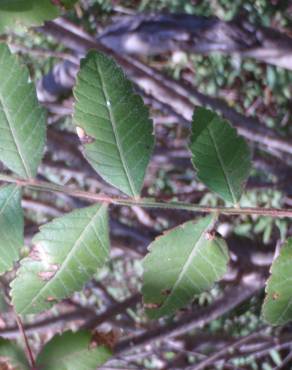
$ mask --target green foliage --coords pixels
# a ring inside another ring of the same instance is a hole
[[[88,331],[82,330],[84,331],[75,332],[67,331],[60,335],[53,337],[44,347],[37,359],[37,366],[45,370],[94,370],[99,366],[106,362],[112,355],[110,349],[104,346],[99,346],[95,343],[91,333]]]
[[[29,77],[27,68],[20,65],[16,56],[11,54],[7,46],[0,43],[0,69],[1,73],[0,86],[0,128],[1,132],[0,139],[0,160],[11,170],[24,178],[31,178],[36,176],[37,169],[42,157],[45,143],[45,115],[43,110],[38,103],[34,86],[29,81]]]
[[[0,338],[0,368],[3,369],[10,369],[25,370],[29,370],[30,368],[25,356],[24,352],[13,342],[3,338]]]
[[[94,169],[108,182],[132,198],[117,204],[136,205],[143,185],[145,174],[154,145],[153,128],[148,111],[119,66],[111,58],[92,50],[82,61],[74,93],[76,100],[74,116],[74,123],[84,148],[85,156]],[[55,303],[79,290],[107,260],[109,255],[109,238],[107,206],[98,204],[80,210],[76,210],[41,227],[40,231],[33,239],[33,247],[28,257],[22,260],[16,278],[11,284],[12,303],[19,314],[36,313],[49,308]],[[229,259],[226,242],[215,234],[216,216],[207,217],[184,223],[157,238],[149,247],[150,253],[143,259],[144,275],[143,293],[146,311],[151,319],[173,314],[186,305],[195,297],[211,287],[226,272]],[[36,95],[26,68],[20,66],[16,56],[11,54],[7,46],[0,44],[0,160],[11,170],[24,179],[35,178],[43,153],[45,138],[45,115],[37,102]],[[204,108],[198,108],[193,118],[190,148],[194,165],[198,172],[198,179],[228,202],[237,206],[250,171],[250,153],[245,142],[231,125],[213,112]],[[68,332],[55,336],[43,349],[37,359],[37,367],[46,370],[60,370],[95,369],[111,356],[110,349],[98,345],[89,332],[81,331],[76,333]],[[21,192],[18,186],[0,187],[0,274],[8,271],[19,258],[19,252],[23,242],[23,216],[21,208]],[[292,239],[289,239],[272,267],[272,274],[267,286],[267,296],[263,308],[263,316],[272,325],[281,325],[292,319],[290,279],[289,265],[292,257]],[[27,0],[0,0],[0,33],[11,31],[15,25],[29,26],[38,25],[59,15],[61,10],[72,6],[76,0],[45,1]],[[224,56],[213,55],[212,57],[198,56],[202,68],[196,68],[196,84],[204,88],[199,79],[206,83],[209,93],[220,95],[220,90],[240,82],[238,69],[225,73],[235,63],[247,72],[262,78],[262,66],[248,60],[239,63]],[[261,94],[269,101],[269,89],[282,89],[282,81],[288,81],[288,73],[269,66],[266,70],[265,92],[260,85],[246,85],[246,97],[242,103],[242,109],[250,107]],[[29,368],[21,350],[11,342],[0,339],[0,360],[20,370]],[[263,233],[263,240],[272,240],[275,225],[280,229],[282,239],[289,230],[285,220],[271,218],[257,218],[253,225],[252,233]],[[154,6],[169,6],[172,11],[182,10],[194,14],[211,14],[212,10],[205,0],[198,6],[187,1],[158,0]],[[237,3],[231,7],[228,0],[220,0],[217,5],[219,15],[232,18],[239,8]],[[105,0],[92,0],[87,3],[88,7],[99,4],[95,9],[114,9],[114,5]],[[168,184],[167,171],[161,170],[163,177],[154,183],[166,194]],[[242,198],[241,206],[254,206],[260,199],[256,194],[250,205]],[[268,201],[261,206],[281,207],[282,203],[275,205],[267,192]],[[152,8],[154,2],[141,1],[140,9]],[[157,220],[155,231],[162,229],[165,220]],[[121,278],[120,272],[113,263],[113,276]],[[155,201],[144,198],[145,206],[155,205]],[[247,332],[251,330],[245,320],[240,323]],[[136,276],[132,281],[132,287],[141,284]],[[290,97],[289,85],[281,96]],[[197,299],[200,304],[207,299],[202,295]],[[274,354],[274,362],[280,363],[281,358]],[[247,215],[244,221],[251,225],[251,218]],[[32,188],[38,182],[27,181]],[[213,206],[218,206],[217,199],[213,197]],[[175,195],[176,186],[168,193]],[[25,184],[25,181],[17,179],[16,183]],[[214,77],[210,83],[210,68]],[[129,0],[125,7],[133,7]],[[246,7],[251,6],[252,1],[247,1]],[[234,102],[231,93],[230,104]],[[184,63],[189,63],[187,55]],[[179,66],[177,76],[182,71]],[[234,222],[243,222],[239,218]]]
[[[0,0],[0,33],[8,32],[14,29],[16,25],[20,25],[28,27],[41,25],[45,20],[50,20],[56,18],[60,13],[60,9],[50,0]]]
[[[204,108],[197,108],[193,118],[191,142],[189,147],[192,153],[192,162],[194,166],[198,171],[197,176],[205,185],[218,194],[226,201],[235,204],[239,202],[243,189],[243,187],[249,175],[251,166],[249,149],[243,138],[237,136],[236,130],[226,121],[219,117],[216,113]]]
[[[219,280],[227,270],[228,256],[226,243],[221,238],[213,236],[214,217],[208,216],[195,222],[191,221],[185,223],[169,231],[162,236],[157,238],[149,247],[150,252],[145,258],[143,263],[144,271],[144,280],[143,293],[145,305],[149,317],[156,318],[173,313],[176,310],[183,307],[196,295],[211,287],[215,281]]]
[[[40,231],[33,239],[34,246],[29,257],[23,259],[17,277],[12,283],[12,301],[18,314],[35,313],[47,309],[62,298],[70,296],[73,292],[81,289],[85,282],[89,280],[98,268],[102,267],[108,257],[109,251],[108,219],[106,206],[97,204],[80,210],[76,210],[41,227]]]
[[[58,17],[61,13],[62,7],[63,6],[67,9],[74,5],[78,0],[65,0],[55,1],[55,5],[52,0],[0,0],[0,34],[12,31],[19,25],[27,27],[43,25],[44,21],[51,20]]]
[[[23,235],[24,231],[23,214],[21,206],[21,192],[20,188],[14,185],[0,187],[0,228],[1,232],[0,247],[0,274],[5,272],[12,268],[14,263],[19,259],[19,253],[21,248],[24,244],[24,237]]]
[[[263,317],[270,325],[282,325],[292,320],[292,287],[291,283],[292,275],[291,265],[292,261],[292,238],[289,238],[281,250],[279,255],[272,265],[271,270],[271,275],[267,283],[266,290],[266,298],[263,307]]]
[[[149,115],[148,110],[144,105],[141,97],[133,93],[132,85],[126,78],[123,72],[112,59],[98,52],[90,51],[85,59],[81,60],[81,66],[74,92],[76,100],[74,116],[74,122],[77,127],[77,131],[85,147],[86,158],[96,171],[108,182],[128,195],[135,197],[139,196],[143,184],[145,173],[154,145],[154,139],[152,134],[153,128]]]

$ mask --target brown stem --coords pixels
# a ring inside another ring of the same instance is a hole
[[[137,293],[128,298],[121,302],[118,302],[110,307],[109,309],[97,316],[93,317],[86,321],[82,328],[91,329],[92,329],[96,327],[104,322],[110,318],[116,315],[126,311],[127,309],[137,305],[141,299],[141,294]]]
[[[129,207],[136,206],[147,208],[153,208],[177,210],[182,210],[191,212],[208,213],[215,213],[229,215],[252,215],[265,216],[277,218],[285,217],[292,218],[292,209],[265,208],[259,207],[247,207],[243,208],[237,207],[212,207],[180,202],[162,202],[147,198],[133,198],[111,197],[106,195],[93,193],[80,190],[47,182],[34,179],[21,179],[6,175],[0,173],[0,181],[17,184],[18,186],[31,188],[36,190],[54,192],[64,193],[73,197],[85,199],[92,201]]]
[[[20,332],[23,337],[25,345],[27,352],[29,362],[31,366],[31,370],[37,370],[34,357],[25,331],[21,318],[15,313],[16,321]]]
[[[117,345],[115,349],[115,353],[120,355],[134,348],[136,350],[152,342],[181,335],[194,329],[205,325],[227,313],[252,296],[257,293],[263,288],[266,277],[260,274],[254,274],[253,279],[249,278],[250,281],[245,281],[244,277],[240,284],[225,290],[222,296],[214,301],[209,307],[200,308],[176,321],[163,325],[158,326],[128,339],[121,340]]]

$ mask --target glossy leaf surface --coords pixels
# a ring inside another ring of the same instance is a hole
[[[112,355],[111,351],[106,346],[97,346],[92,342],[91,333],[88,331],[80,331],[75,333],[68,331],[52,338],[44,347],[37,359],[37,364],[39,368],[47,370],[96,370],[98,366],[99,366],[106,362]]]
[[[248,146],[243,138],[238,136],[236,131],[230,124],[215,113],[207,109],[201,107],[196,109],[193,119],[191,141],[189,147],[192,153],[192,162],[197,171],[198,179],[204,183],[209,189],[217,193],[227,202],[234,204],[239,202],[245,183],[249,175],[251,164],[251,158]]]
[[[16,278],[12,283],[12,301],[17,312],[21,314],[35,313],[47,309],[60,300],[69,296],[74,292],[80,290],[83,286],[104,263],[108,259],[109,251],[108,218],[106,205],[98,205],[76,210],[41,227],[39,232],[33,239],[33,248],[29,257],[23,259]]]
[[[20,250],[24,243],[24,229],[23,212],[21,206],[21,189],[14,185],[9,185],[11,186],[0,187],[0,236],[1,234],[0,243],[0,274],[10,270],[15,262],[19,259]]]
[[[42,158],[45,142],[45,115],[37,100],[35,88],[29,81],[29,77],[28,70],[25,66],[21,66],[16,56],[10,53],[9,48],[4,44],[0,44],[0,148],[0,160],[12,171],[24,178],[31,178],[35,177],[39,165]]]
[[[74,90],[76,100],[74,116],[74,122],[77,127],[77,132],[84,145],[86,158],[96,171],[108,182],[129,196],[139,196],[143,184],[146,168],[149,162],[154,143],[154,138],[152,134],[153,128],[152,122],[149,118],[149,113],[140,96],[134,94],[132,86],[121,69],[112,59],[98,52],[90,51],[85,59],[81,60],[81,67],[77,79],[77,84]]]
[[[266,321],[272,325],[282,325],[292,320],[292,286],[291,282],[292,278],[292,238],[289,238],[285,244],[281,249],[280,254],[273,263],[271,269],[271,275],[267,283],[266,290],[266,296],[263,307],[263,316]]]
[[[220,279],[226,271],[228,260],[227,246],[221,238],[213,236],[209,229],[212,228],[214,221],[212,216],[208,216],[197,221],[189,221],[167,232],[162,236],[158,237],[149,247],[150,252],[143,260],[144,278],[143,293],[145,306],[149,317],[156,318],[173,313],[178,309],[183,307],[193,299],[195,295],[199,294],[212,286],[214,282]]]

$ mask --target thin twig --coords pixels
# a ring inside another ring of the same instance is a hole
[[[37,370],[34,357],[25,331],[24,326],[20,317],[16,314],[15,313],[16,320],[19,330],[21,333],[23,337],[25,345],[27,352],[28,358],[31,366],[31,370]]]
[[[205,369],[209,366],[211,366],[219,359],[228,353],[229,353],[235,350],[243,344],[251,340],[258,338],[259,334],[260,333],[256,332],[239,339],[239,340],[235,341],[234,343],[230,344],[218,351],[214,354],[201,361],[200,363],[190,368],[190,370],[201,370]]]
[[[84,307],[79,309],[55,316],[43,319],[44,320],[35,321],[34,323],[25,325],[24,329],[27,335],[32,335],[36,333],[46,333],[50,330],[55,330],[55,329],[59,330],[64,328],[65,324],[69,322],[77,321],[81,320],[83,321],[91,317],[93,318],[92,313]],[[19,335],[18,326],[6,327],[0,330],[0,336],[9,339],[16,339]]]
[[[254,142],[262,144],[264,149],[270,152],[271,149],[280,151],[290,155],[292,154],[292,149],[290,141],[276,135],[274,131],[264,126],[258,119],[251,117],[246,117],[235,110],[229,107],[227,103],[217,98],[214,98],[203,94],[193,87],[191,88],[155,70],[138,60],[118,53],[102,44],[67,20],[61,18],[52,22],[47,22],[42,31],[48,33],[73,50],[83,53],[90,49],[97,49],[115,58],[117,62],[121,65],[132,80],[142,89],[146,91],[161,103],[165,103],[171,105],[174,111],[183,116],[187,121],[191,120],[194,108],[196,104],[210,107],[215,110],[219,111],[223,116],[234,124],[242,135]]]
[[[15,51],[36,56],[45,58],[50,57],[59,58],[57,59],[67,60],[74,64],[78,64],[79,61],[77,57],[71,54],[67,53],[50,50],[41,48],[28,48],[22,45],[8,42],[9,44]]]
[[[286,366],[290,363],[291,363],[292,357],[292,351],[290,351],[290,352],[285,358],[281,364],[273,368],[273,370],[278,370],[285,369]]]
[[[163,325],[158,326],[152,329],[146,331],[136,336],[122,340],[118,343],[115,349],[115,353],[120,355],[127,352],[132,349],[136,350],[154,341],[162,340],[181,335],[194,329],[200,327],[200,328],[214,320],[224,315],[252,296],[260,291],[264,287],[265,277],[259,274],[256,274],[253,280],[248,283],[244,281],[244,277],[240,284],[225,290],[224,294],[218,298],[208,307],[200,308],[176,321]]]
[[[84,325],[81,327],[88,329],[92,329],[96,327],[114,316],[120,314],[124,312],[128,309],[133,307],[136,306],[141,299],[141,294],[137,293],[120,302],[115,303],[104,312],[97,316],[93,317],[86,321]]]
[[[0,174],[0,181],[17,184],[18,186],[31,188],[36,190],[63,193],[75,197],[103,203],[112,204],[120,206],[126,206],[130,207],[134,206],[138,206],[146,208],[180,210],[193,212],[210,213],[215,213],[229,215],[250,215],[267,216],[277,218],[285,217],[292,218],[292,209],[265,208],[261,207],[246,207],[242,208],[238,207],[213,207],[187,203],[183,202],[162,202],[147,198],[133,198],[111,197],[106,195],[102,195],[68,187],[34,179],[21,179],[10,176],[4,174]]]

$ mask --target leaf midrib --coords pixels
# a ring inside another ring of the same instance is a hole
[[[166,307],[168,303],[173,297],[177,288],[181,282],[187,272],[189,267],[198,251],[198,247],[197,249],[196,247],[201,241],[206,231],[209,227],[212,222],[212,220],[211,219],[207,226],[203,229],[199,237],[193,247],[183,266],[175,283],[172,289],[171,288],[171,293],[163,303],[162,307],[160,308]]]
[[[229,179],[229,177],[225,167],[225,165],[218,146],[213,134],[212,130],[211,130],[208,125],[207,130],[208,132],[215,149],[217,157],[219,161],[220,165],[222,169],[223,174],[228,187],[229,192],[232,198],[234,204],[238,203],[237,202],[237,198],[235,194],[234,193],[232,185]]]
[[[34,302],[40,297],[44,290],[49,289],[50,285],[55,282],[55,281],[59,274],[63,272],[67,262],[71,257],[73,253],[79,244],[84,234],[86,234],[86,233],[88,229],[92,224],[95,220],[96,217],[99,216],[99,212],[102,210],[103,206],[101,206],[94,214],[78,238],[74,243],[70,251],[61,265],[60,268],[52,278],[48,281],[45,284],[39,291],[35,297],[21,310],[21,313],[25,313],[28,307],[33,306]]]
[[[6,122],[11,134],[18,156],[19,157],[21,162],[27,178],[33,177],[29,168],[28,168],[22,152],[21,145],[18,141],[18,139],[15,131],[14,130],[13,125],[10,123],[14,120],[12,120],[9,112],[6,108],[4,102],[4,100],[1,93],[0,96],[0,104],[4,113]]]
[[[16,185],[13,190],[12,190],[10,194],[0,209],[0,217],[5,210],[9,203],[11,199],[12,198],[13,198],[15,194],[18,190],[18,188]]]
[[[119,139],[119,136],[116,128],[117,124],[114,116],[112,111],[106,102],[110,102],[110,97],[109,97],[105,82],[104,83],[103,75],[98,64],[98,62],[96,59],[96,66],[99,77],[101,82],[102,92],[104,96],[105,101],[105,105],[109,115],[112,128],[119,155],[122,163],[122,167],[126,176],[129,186],[133,196],[137,196],[140,193],[136,191],[135,186],[131,177],[127,162],[124,156],[123,149]]]

